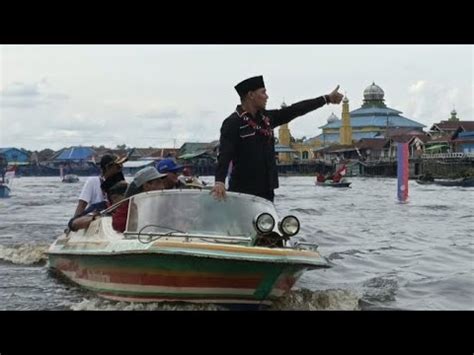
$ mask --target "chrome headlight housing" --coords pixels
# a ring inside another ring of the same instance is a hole
[[[275,224],[275,220],[271,214],[267,213],[261,213],[255,217],[253,222],[254,226],[258,233],[265,234],[267,234],[273,231]]]
[[[298,219],[294,216],[290,215],[285,217],[284,217],[279,224],[279,228],[280,232],[286,236],[290,237],[295,235],[299,232],[300,228],[300,223]]]

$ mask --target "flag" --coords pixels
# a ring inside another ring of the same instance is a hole
[[[16,169],[17,167],[18,166],[15,165],[7,167],[7,170],[4,175],[4,180],[6,184],[10,184],[13,179],[14,179],[16,173]]]
[[[408,162],[409,164],[408,155],[408,143],[397,143],[397,177],[398,183],[397,196],[400,202],[405,202],[408,197],[408,168],[409,170]]]
[[[9,184],[15,176],[15,170],[9,170],[11,171],[7,171],[4,175],[4,177],[6,184]]]
[[[340,174],[338,175],[344,176],[347,172],[347,168],[345,164],[340,168],[340,169],[336,171],[335,175]]]

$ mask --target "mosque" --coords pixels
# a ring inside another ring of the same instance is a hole
[[[350,145],[364,138],[369,138],[384,137],[386,130],[400,129],[423,132],[424,125],[401,115],[402,112],[388,107],[384,102],[384,91],[377,84],[373,83],[365,89],[363,95],[364,97],[362,107],[349,112],[349,100],[347,96],[343,98],[341,120],[333,112],[328,119],[326,124],[319,127],[323,130],[320,135],[300,142],[296,141],[291,135],[290,130],[287,124],[280,126],[278,143],[275,147],[279,163],[290,163],[296,160],[305,161],[314,158],[313,151],[319,148],[335,144]],[[282,107],[286,106],[283,102]]]

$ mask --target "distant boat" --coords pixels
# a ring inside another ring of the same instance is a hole
[[[0,182],[0,198],[6,198],[10,196],[10,188],[6,185]]]
[[[79,177],[77,175],[71,174],[67,174],[62,178],[62,182],[65,183],[74,183],[79,182]]]
[[[344,163],[334,174],[335,175],[328,176],[324,176],[321,174],[317,174],[315,184],[318,186],[342,187],[348,187],[352,184],[345,179],[343,177],[347,172],[347,167]]]
[[[316,181],[316,185],[319,186],[340,187],[350,187],[351,183],[352,182],[334,182],[331,180],[327,180],[324,182],[320,182]]]
[[[474,187],[474,177],[465,177],[467,178],[451,179],[440,179],[426,180],[420,179],[416,180],[417,183],[423,185],[430,185],[451,186],[472,187]]]
[[[10,196],[11,190],[12,181],[15,176],[15,170],[14,168],[2,173],[0,173],[0,179],[1,177],[0,184],[0,198],[5,198]]]

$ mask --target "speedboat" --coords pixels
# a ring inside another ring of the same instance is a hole
[[[246,194],[227,192],[225,201],[216,201],[208,191],[197,189],[174,189],[139,193],[109,208],[86,229],[75,232],[67,230],[55,240],[48,250],[49,266],[77,284],[104,298],[118,301],[141,302],[185,302],[218,304],[222,305],[257,308],[268,306],[275,300],[287,293],[306,270],[325,268],[329,267],[328,261],[318,253],[316,244],[299,242],[294,240],[300,228],[298,218],[290,215],[280,219],[273,204],[262,198]],[[125,231],[121,233],[113,229],[111,211],[125,201],[129,201],[128,217]]]
[[[67,183],[74,183],[79,182],[79,177],[77,175],[71,174],[67,174],[62,178],[62,182]]]

